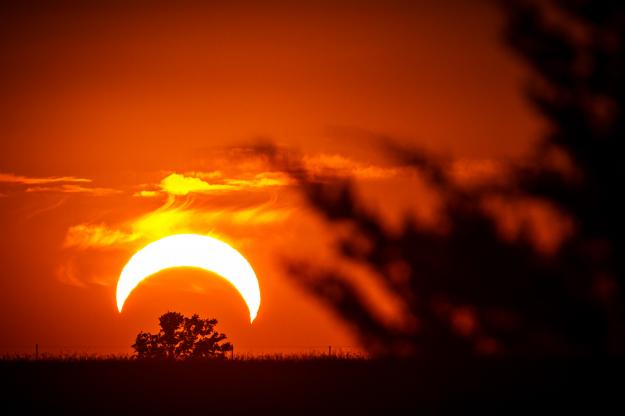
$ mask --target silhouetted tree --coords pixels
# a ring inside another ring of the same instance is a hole
[[[214,319],[202,319],[196,313],[189,318],[177,312],[167,312],[159,318],[160,329],[159,333],[155,335],[141,331],[137,336],[135,342],[132,346],[136,353],[136,357],[140,359],[192,359],[224,357],[225,353],[232,350],[232,345],[228,342],[224,342],[227,336],[214,330],[218,322]]]
[[[311,206],[329,222],[350,224],[350,234],[338,237],[337,251],[346,259],[368,267],[400,302],[405,310],[405,326],[390,326],[379,319],[354,285],[339,272],[302,261],[288,263],[294,279],[331,306],[347,323],[351,324],[370,353],[384,355],[504,353],[511,354],[550,354],[625,353],[623,300],[625,259],[622,216],[625,212],[621,192],[624,175],[619,144],[624,140],[625,2],[578,0],[534,2],[529,0],[502,2],[508,17],[506,41],[529,63],[536,73],[530,87],[530,99],[550,124],[550,134],[540,142],[530,162],[510,167],[509,180],[504,184],[492,182],[472,187],[462,186],[450,175],[447,162],[424,152],[385,143],[393,156],[421,174],[443,199],[444,230],[430,228],[406,217],[400,233],[388,233],[377,216],[362,205],[354,195],[352,183],[311,176],[295,158],[268,146],[258,148],[299,182]],[[502,239],[495,217],[484,208],[484,201],[495,196],[518,206],[524,201],[540,202],[562,218],[570,218],[574,229],[553,253],[540,253],[532,241],[532,228],[521,223],[518,239]]]

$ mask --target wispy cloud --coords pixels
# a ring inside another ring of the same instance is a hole
[[[190,193],[218,191],[230,190],[236,188],[230,185],[221,183],[211,184],[197,177],[191,176],[186,176],[182,174],[172,173],[163,179],[160,184],[162,190],[172,195],[178,195],[182,196],[187,195]]]
[[[171,173],[164,178],[157,184],[149,184],[143,185],[141,189],[133,194],[133,196],[149,198],[164,194],[181,197],[191,194],[201,194],[222,193],[284,186],[290,183],[290,179],[283,173],[270,171],[258,173],[246,174],[234,174],[229,177],[218,171],[211,172],[199,172]]]
[[[161,193],[176,196],[184,196],[192,194],[224,193],[282,187],[292,185],[293,181],[288,174],[278,170],[268,161],[251,152],[244,152],[233,156],[237,163],[228,162],[235,167],[229,170],[195,171],[181,173],[175,172],[168,174],[158,183],[144,185],[142,189],[132,195],[139,197],[153,197]],[[327,177],[354,177],[360,179],[382,179],[396,176],[400,174],[400,168],[381,166],[360,162],[338,154],[319,154],[311,156],[307,156],[302,159],[303,166],[311,175]]]
[[[352,177],[360,179],[383,179],[397,176],[400,172],[400,168],[392,167],[380,166],[359,161],[337,154],[320,154],[311,156],[304,156],[302,160],[304,167],[310,174],[322,176]]]
[[[162,194],[158,191],[156,190],[152,190],[144,189],[134,193],[133,196],[147,198],[156,197]]]
[[[70,260],[67,260],[58,267],[56,271],[57,276],[60,282],[69,286],[82,287],[86,286],[85,282],[83,282],[79,276],[79,272],[76,265],[74,261]]]
[[[140,236],[136,233],[123,231],[123,230],[112,228],[104,224],[79,224],[69,228],[66,235],[64,243],[65,247],[83,248],[96,247],[106,247],[123,245],[137,240]]]
[[[75,225],[69,228],[66,234],[64,244],[66,248],[78,249],[101,248],[122,248],[133,243],[151,241],[169,235],[179,233],[214,233],[214,229],[233,228],[243,229],[250,226],[263,226],[281,223],[290,217],[295,208],[291,206],[278,205],[274,198],[270,201],[250,206],[226,206],[221,208],[204,205],[196,199],[178,200],[170,198],[165,204],[157,209],[132,219],[116,224],[94,223],[84,223]]]
[[[94,187],[90,186],[93,180],[89,179],[71,176],[62,176],[34,177],[14,174],[12,173],[0,173],[0,184],[13,191],[18,190],[19,192],[36,193],[40,192],[63,193],[76,193],[89,194],[97,196],[109,195],[121,192],[112,188]]]
[[[0,183],[10,183],[28,185],[42,185],[56,183],[89,183],[93,181],[85,178],[81,178],[70,176],[54,177],[32,177],[20,175],[9,173],[0,173]]]
[[[26,215],[25,218],[30,219],[41,214],[57,209],[65,203],[67,199],[67,197],[63,197],[65,198],[61,198],[57,201],[51,205],[48,205],[38,209]]]
[[[87,187],[79,185],[71,184],[62,184],[57,186],[44,186],[28,187],[25,191],[28,193],[44,192],[63,193],[77,193],[90,194],[96,196],[105,196],[120,193],[121,191],[114,189],[110,188],[94,187]]]

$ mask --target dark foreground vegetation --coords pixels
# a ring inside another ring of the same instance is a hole
[[[421,178],[439,199],[435,221],[422,221],[407,215],[397,230],[388,230],[382,215],[368,203],[353,180],[321,176],[308,170],[299,157],[279,148],[261,145],[258,150],[298,182],[310,207],[335,231],[334,248],[337,260],[369,272],[378,285],[400,305],[404,326],[381,318],[354,277],[344,268],[319,263],[314,255],[285,261],[292,280],[323,302],[357,332],[361,345],[372,355],[398,358],[440,355],[579,356],[625,356],[625,199],[621,196],[625,175],[622,150],[625,131],[625,2],[608,0],[501,0],[506,19],[504,40],[530,70],[526,93],[530,103],[547,124],[545,134],[525,157],[505,162],[492,169],[492,177],[468,184],[453,174],[453,159],[424,150],[404,147],[391,137],[375,137],[394,162]],[[417,206],[428,202],[422,189],[407,192]]]
[[[587,414],[624,414],[622,395],[624,362],[559,360],[505,361],[489,360],[453,362],[397,361],[319,358],[305,359],[267,359],[188,361],[92,360],[2,360],[0,364],[2,414],[105,414],[109,415],[196,414],[293,414],[468,414],[478,410],[482,414],[539,414],[550,411],[560,414],[568,410],[583,411]]]
[[[215,330],[218,321],[214,319],[204,319],[195,314],[188,318],[178,312],[167,312],[160,316],[159,321],[160,331],[155,334],[141,331],[137,336],[135,342],[132,346],[135,352],[136,357],[142,359],[188,359],[192,360],[214,358],[222,358],[233,349],[232,344],[226,341],[226,335]]]

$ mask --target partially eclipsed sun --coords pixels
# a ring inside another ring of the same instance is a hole
[[[212,237],[193,234],[180,234],[166,237],[149,244],[134,254],[123,269],[119,278],[116,292],[117,306],[120,313],[126,300],[132,291],[138,286],[141,281],[162,270],[177,267],[196,267],[219,275],[231,283],[237,290],[246,302],[250,315],[250,323],[255,320],[260,304],[260,291],[257,278],[249,262],[236,250],[227,244]]]

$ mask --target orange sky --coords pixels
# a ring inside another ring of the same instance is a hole
[[[498,38],[501,17],[490,2],[342,2],[304,3],[217,2],[212,5],[181,4],[175,9],[153,4],[129,6],[111,2],[106,6],[51,6],[2,10],[0,26],[0,135],[0,353],[24,351],[38,341],[43,350],[63,347],[68,351],[127,352],[138,330],[154,330],[157,316],[169,309],[215,317],[240,351],[292,350],[299,347],[356,345],[347,328],[285,276],[280,263],[287,258],[330,260],[329,233],[308,211],[287,179],[246,149],[261,136],[300,152],[310,170],[355,175],[373,206],[388,214],[411,206],[423,217],[436,216],[431,207],[419,206],[405,192],[407,186],[417,186],[372,146],[371,136],[381,134],[460,159],[474,167],[523,155],[541,127],[521,95],[524,70]],[[259,276],[262,301],[257,321],[250,327],[245,305],[233,288],[198,271],[170,270],[147,282],[130,297],[121,316],[115,308],[115,282],[126,260],[140,247],[161,236],[178,232],[210,233],[221,237],[245,254]]]

